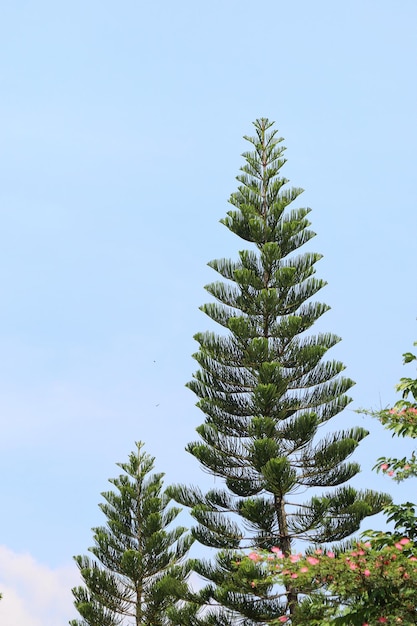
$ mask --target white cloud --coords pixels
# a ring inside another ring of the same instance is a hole
[[[30,554],[18,554],[4,546],[0,546],[0,591],[4,597],[0,601],[0,623],[9,626],[62,626],[67,626],[69,620],[77,616],[72,604],[71,588],[79,583],[79,578],[76,566],[71,564],[53,569],[36,561]]]
[[[73,564],[52,568],[35,560],[33,556],[27,553],[17,554],[5,546],[0,546],[0,592],[4,596],[0,601],[0,626],[57,626],[68,626],[69,620],[79,617],[73,605],[72,587],[81,583],[77,567]],[[203,581],[199,576],[193,573],[189,581],[194,590],[201,588]]]

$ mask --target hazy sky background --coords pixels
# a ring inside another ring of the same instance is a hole
[[[400,376],[415,373],[402,367],[401,356],[416,339],[416,216],[415,197],[417,126],[417,5],[415,0],[286,1],[213,0],[206,2],[75,0],[69,2],[18,0],[0,2],[0,287],[0,378],[2,509],[0,531],[0,622],[6,626],[63,626],[74,616],[70,587],[78,580],[71,556],[85,552],[91,543],[91,527],[104,522],[97,505],[108,478],[118,474],[117,461],[125,461],[136,440],[143,440],[169,482],[210,482],[184,448],[203,419],[185,385],[195,369],[193,334],[211,325],[197,307],[209,299],[202,287],[217,277],[205,264],[214,257],[233,257],[242,244],[218,222],[225,215],[246,146],[241,135],[252,134],[251,121],[262,116],[275,120],[287,147],[286,177],[306,190],[297,206],[312,206],[311,225],[317,236],[309,247],[325,255],[316,270],[329,284],[319,297],[333,308],[316,329],[335,332],[344,339],[328,356],[344,360],[347,375],[356,380],[351,407],[333,425],[367,425],[373,430],[356,455],[365,469],[355,484],[390,491],[399,501],[409,498],[409,483],[400,489],[388,480],[369,471],[378,455],[404,450],[405,442],[396,442],[377,424],[351,412],[359,407],[380,407],[396,401],[394,386]]]

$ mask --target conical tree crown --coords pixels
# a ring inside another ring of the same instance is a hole
[[[136,451],[130,454],[128,462],[118,464],[124,473],[110,481],[115,489],[102,494],[104,502],[99,506],[106,517],[107,526],[94,528],[94,546],[89,549],[95,558],[75,556],[85,586],[73,589],[74,603],[83,620],[73,620],[70,626],[113,626],[134,623],[143,626],[167,626],[172,623],[169,617],[169,611],[187,590],[186,578],[189,570],[182,562],[192,542],[184,527],[169,527],[181,510],[177,507],[169,507],[170,499],[163,490],[163,474],[151,473],[154,466],[154,459],[142,451],[143,444],[139,441]]]
[[[315,264],[322,257],[313,252],[298,253],[298,249],[314,236],[307,218],[310,209],[290,209],[289,205],[300,195],[302,189],[286,189],[287,180],[279,174],[284,163],[282,140],[267,119],[255,121],[256,137],[244,137],[253,145],[254,151],[244,153],[245,162],[237,179],[241,183],[230,199],[233,208],[222,221],[233,233],[253,244],[253,249],[240,251],[237,262],[226,259],[211,261],[210,266],[226,279],[206,286],[216,301],[202,307],[203,311],[229,331],[223,334],[201,333],[195,336],[201,347],[195,357],[200,367],[189,386],[200,399],[198,405],[206,415],[206,421],[198,430],[203,441],[190,445],[189,449],[209,471],[223,477],[234,494],[246,497],[267,491],[280,497],[299,486],[329,486],[343,482],[357,471],[357,465],[340,465],[366,433],[359,429],[331,437],[314,446],[312,442],[319,426],[343,409],[350,400],[345,394],[353,382],[339,376],[344,367],[340,362],[323,360],[324,355],[340,338],[330,334],[311,335],[307,332],[328,307],[311,299],[326,284],[315,277]]]
[[[207,332],[195,335],[200,350],[194,355],[199,367],[188,387],[199,397],[198,405],[205,415],[205,421],[197,430],[201,440],[189,444],[188,449],[208,472],[224,480],[225,487],[202,494],[199,489],[176,487],[175,498],[190,507],[198,524],[193,533],[200,542],[217,548],[236,549],[248,546],[267,548],[278,546],[288,555],[294,539],[323,542],[341,539],[356,531],[363,518],[379,511],[386,498],[369,491],[358,492],[342,484],[359,472],[359,464],[346,461],[367,433],[363,428],[353,428],[319,438],[319,427],[344,409],[350,400],[346,394],[354,382],[342,376],[343,363],[325,359],[326,354],[340,339],[331,333],[312,334],[311,327],[330,307],[313,299],[326,283],[315,276],[315,266],[321,255],[310,251],[300,252],[300,248],[314,237],[308,218],[309,208],[291,208],[303,190],[289,187],[280,172],[285,163],[282,141],[270,121],[262,117],[254,123],[255,136],[245,137],[252,149],[244,153],[238,189],[230,198],[232,208],[221,222],[250,246],[240,251],[237,260],[221,259],[208,263],[222,278],[206,287],[214,300],[201,309],[222,328],[221,333]],[[230,577],[219,559],[218,566],[201,563],[198,570],[217,585],[212,588],[215,599],[234,613],[236,597],[230,591]],[[302,503],[294,502],[296,494],[316,487],[336,489]],[[250,625],[266,619],[257,617],[255,604],[246,598],[240,611]]]

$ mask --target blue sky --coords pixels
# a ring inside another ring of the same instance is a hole
[[[384,406],[395,400],[394,385],[406,373],[400,358],[416,339],[415,236],[417,224],[415,201],[417,10],[415,0],[353,0],[343,3],[324,0],[265,1],[258,7],[246,0],[200,2],[77,0],[70,2],[17,0],[0,3],[0,240],[0,382],[2,503],[0,585],[6,596],[0,604],[0,619],[9,626],[62,626],[74,617],[69,589],[76,577],[71,555],[85,552],[91,541],[91,527],[102,522],[97,504],[117,461],[124,461],[136,440],[143,440],[169,482],[208,480],[184,450],[203,418],[184,385],[195,371],[193,334],[210,326],[197,307],[208,299],[202,287],[216,277],[205,265],[212,258],[234,256],[240,244],[221,224],[246,147],[242,135],[251,133],[251,121],[262,116],[275,120],[287,148],[286,177],[306,190],[298,204],[312,207],[311,222],[317,235],[311,247],[325,256],[316,270],[329,283],[319,296],[332,307],[317,329],[338,333],[343,339],[330,356],[342,359],[356,384],[351,407],[335,426],[367,423],[353,408]],[[392,492],[399,500],[407,492],[369,471],[376,457],[404,447],[371,421],[372,433],[356,453],[365,468],[357,483]],[[45,597],[34,589],[34,580],[45,582]]]

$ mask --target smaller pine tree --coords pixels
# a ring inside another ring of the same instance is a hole
[[[99,505],[107,520],[107,526],[94,528],[94,546],[88,549],[95,557],[79,556],[74,557],[85,585],[72,589],[75,600],[74,604],[82,619],[70,621],[70,626],[114,626],[132,624],[144,626],[170,626],[169,612],[187,591],[186,579],[190,569],[185,559],[193,540],[183,527],[169,528],[182,509],[169,506],[170,498],[163,490],[163,473],[150,474],[154,467],[154,458],[143,452],[143,444],[138,442],[135,451],[130,454],[128,462],[118,464],[124,472],[118,478],[108,480],[116,489],[103,493],[104,502]]]

